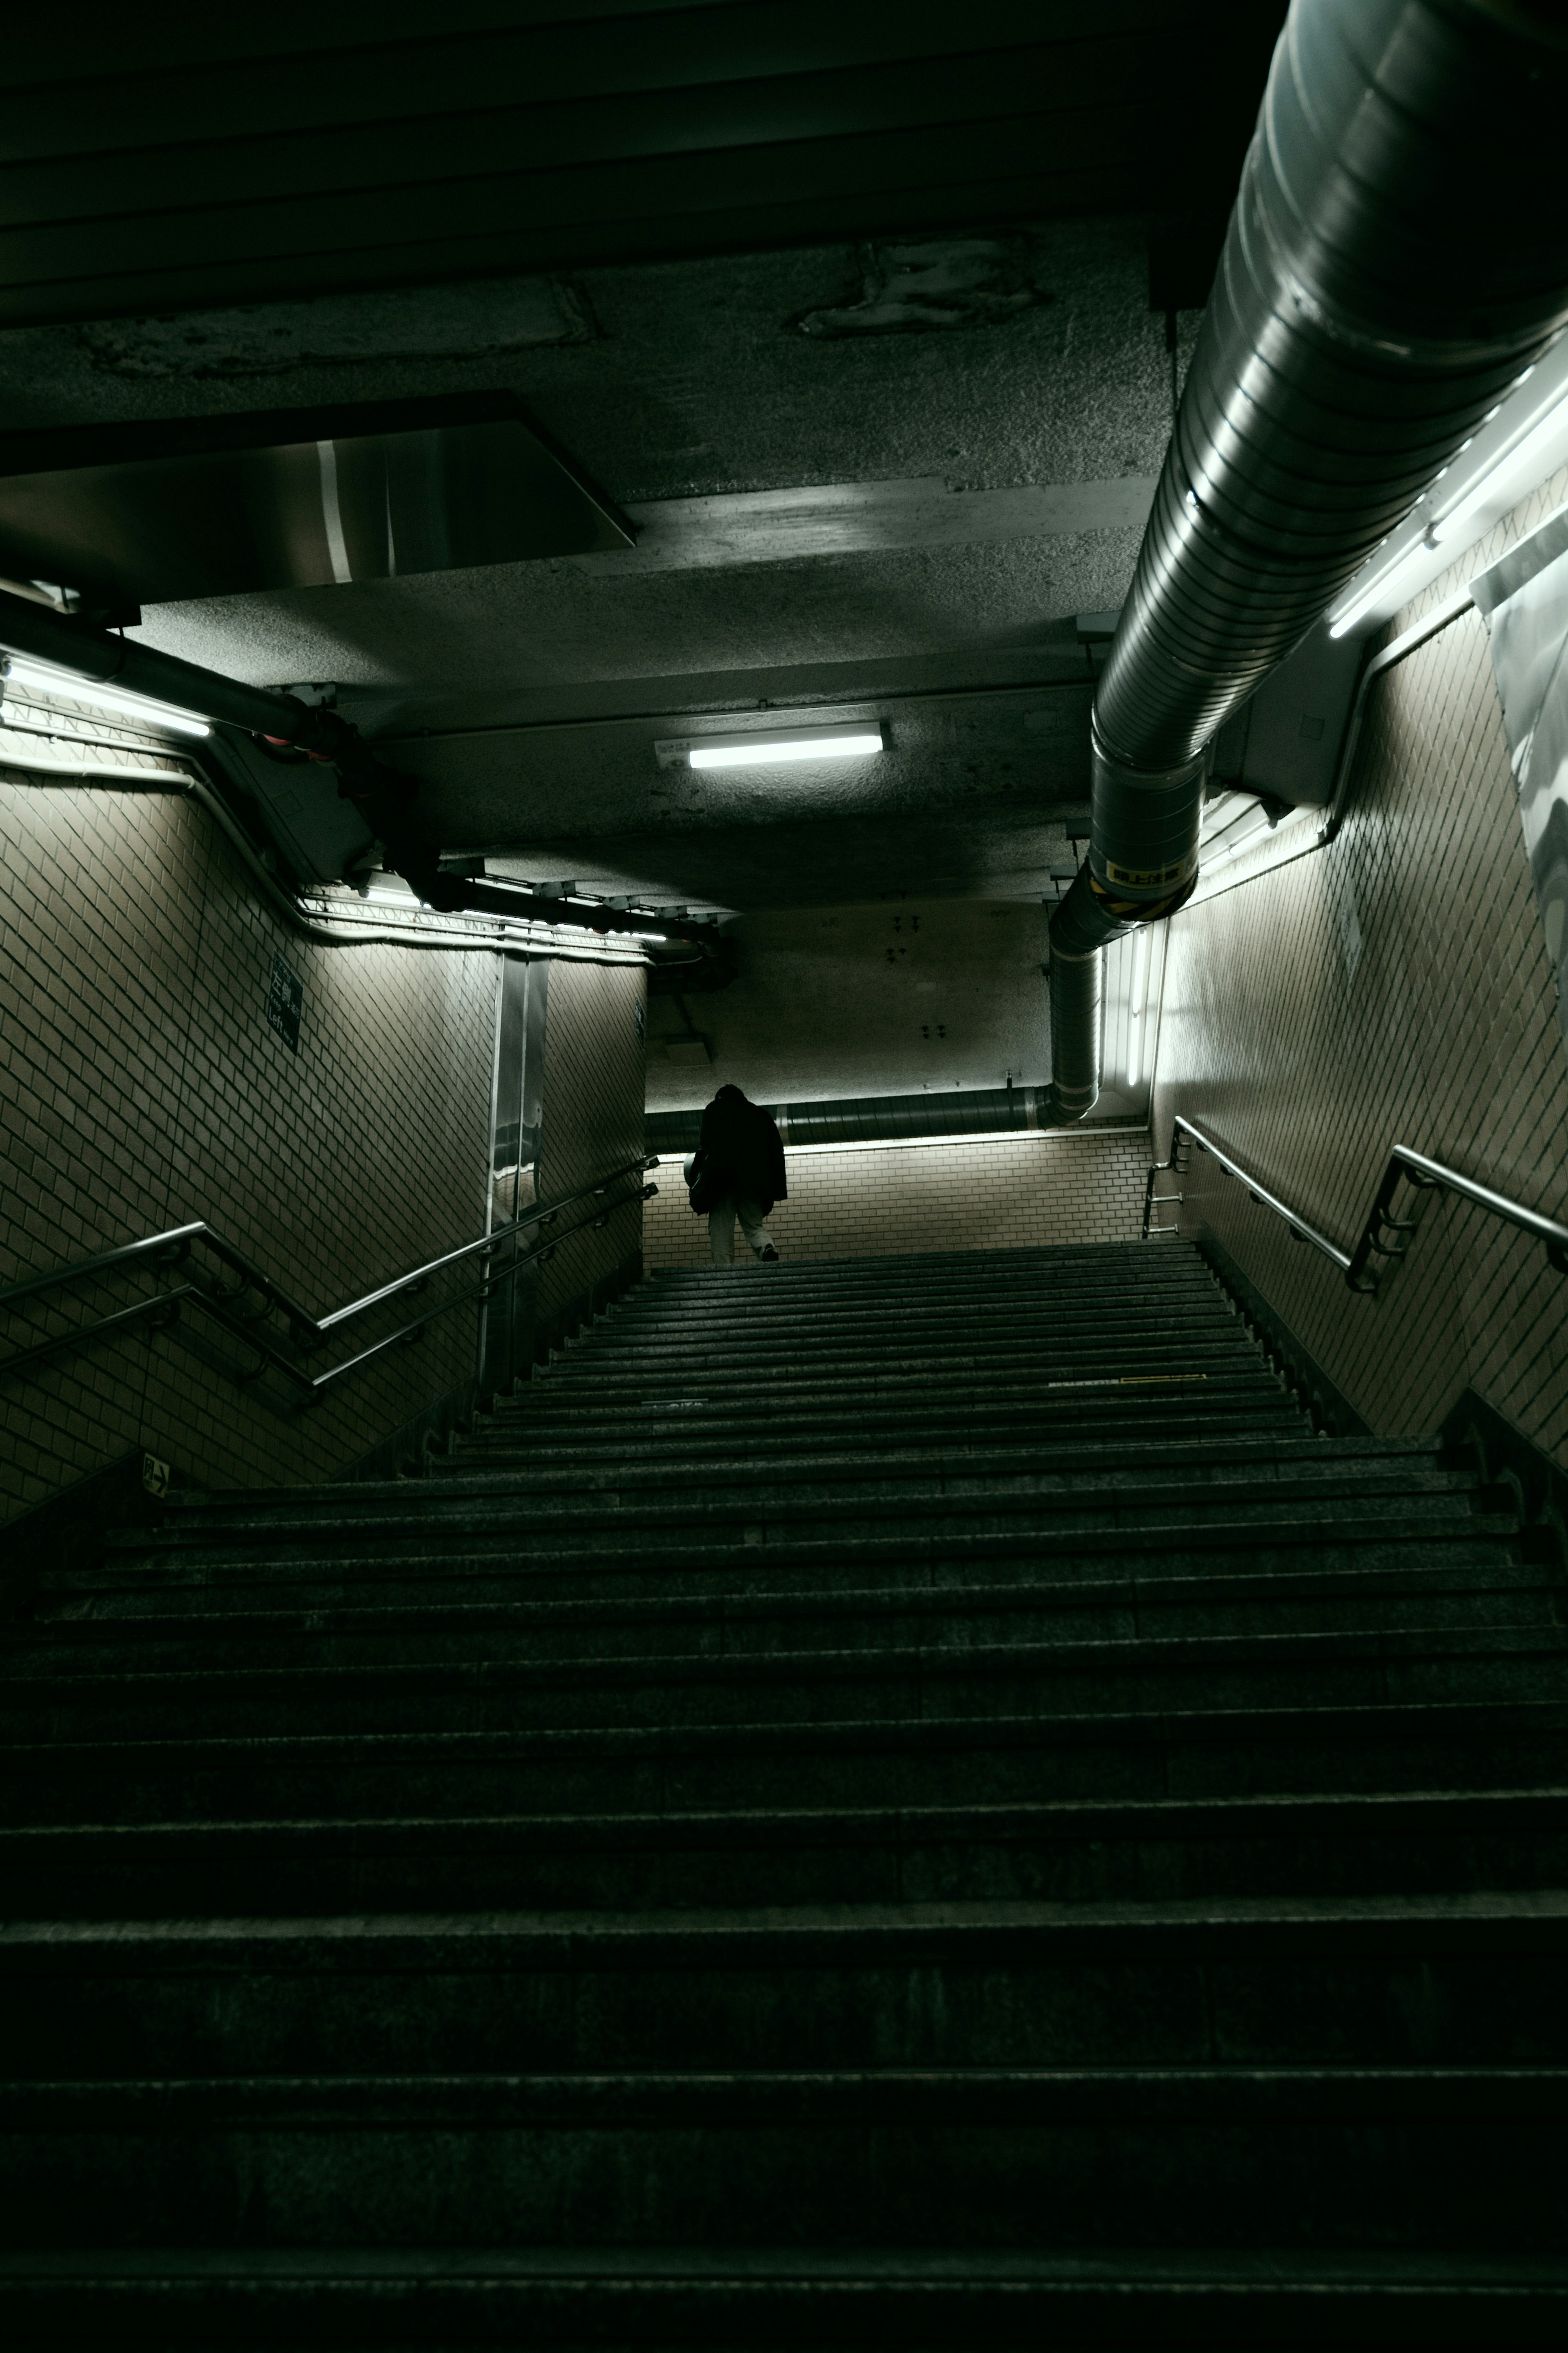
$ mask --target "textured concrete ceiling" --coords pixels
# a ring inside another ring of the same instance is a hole
[[[1281,0],[1109,0],[1091,19],[1052,0],[838,8],[818,0],[453,0],[438,25],[406,0],[365,12],[283,0],[271,10],[80,28],[46,12],[16,32],[11,146],[0,181],[0,432],[297,410],[304,442],[337,431],[309,414],[345,404],[507,392],[637,533],[618,551],[143,607],[143,640],[258,684],[320,686],[412,776],[442,847],[502,871],[727,913],[740,977],[698,1010],[718,1064],[664,1050],[679,1006],[656,997],[650,1036],[655,1101],[700,1102],[718,1071],[785,1098],[1045,1079],[1043,902],[1082,855],[1091,671],[1074,618],[1122,602],[1198,319],[1212,243],[1250,132]],[[885,751],[845,765],[694,772],[658,757],[661,740],[788,720],[876,720]],[[1131,984],[1116,952],[1108,959],[1107,1072],[1127,1062]],[[1150,307],[1152,233],[1178,344]]]
[[[662,715],[443,734],[400,745],[424,776],[426,802],[448,841],[542,880],[569,879],[616,892],[654,886],[661,898],[699,905],[743,908],[818,906],[907,889],[1041,898],[1069,855],[1067,830],[1086,825],[1089,686],[1077,647],[1066,658],[1073,677],[1040,689],[901,695],[792,707],[799,724],[880,723],[886,748],[879,754],[841,762],[698,770],[659,760],[658,746],[691,725]]]
[[[853,314],[888,258],[853,244],[584,270],[568,281],[491,281],[383,298],[331,297],[268,311],[0,332],[0,403],[11,426],[179,417],[488,389],[510,389],[605,493],[649,522],[644,554],[536,562],[148,608],[140,634],[151,643],[258,682],[321,681],[420,778],[445,845],[509,855],[520,871],[614,874],[628,888],[738,909],[873,896],[886,887],[1016,898],[1041,891],[1082,814],[1088,702],[1072,616],[1121,602],[1137,550],[1139,505],[1163,457],[1173,398],[1163,320],[1148,310],[1146,222],[1125,217],[1008,226],[992,240],[1006,283],[1026,294],[986,323],[822,337],[800,323],[824,308]],[[652,739],[703,716],[852,705],[888,721],[890,751],[864,771],[669,778],[651,756]],[[813,541],[773,520],[777,495],[818,486],[869,502],[885,544]],[[737,501],[717,538],[694,501]],[[1051,486],[1084,486],[1078,507],[1041,496]],[[1197,320],[1182,315],[1184,355]]]

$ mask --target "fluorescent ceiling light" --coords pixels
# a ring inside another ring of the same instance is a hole
[[[18,658],[11,658],[5,662],[5,677],[15,684],[140,719],[146,723],[200,737],[210,734],[208,723],[190,713],[79,676],[74,673]]]
[[[1130,997],[1126,1082],[1130,1089],[1137,1088],[1141,1078],[1143,1009],[1148,982],[1149,953],[1149,928],[1143,925],[1135,934],[1132,973]]]
[[[1473,520],[1483,517],[1489,524],[1498,504],[1513,505],[1563,462],[1564,442],[1568,442],[1568,396],[1556,401],[1534,427],[1499,464],[1484,475],[1433,526],[1429,536],[1439,547],[1458,538]]]
[[[1255,800],[1247,801],[1200,838],[1200,859],[1205,869],[1243,853],[1267,833],[1277,828],[1269,826],[1268,814]],[[1277,821],[1282,826],[1300,812],[1293,809]]]
[[[631,936],[636,939],[663,944],[667,941],[668,935],[648,932],[634,932]]]
[[[1400,530],[1356,576],[1344,601],[1331,613],[1330,633],[1335,639],[1393,613],[1483,536],[1486,531],[1568,459],[1568,336],[1564,336],[1521,379],[1439,474]]]
[[[848,730],[822,729],[784,733],[753,733],[746,736],[715,739],[691,746],[687,756],[693,769],[794,763],[875,755],[884,749],[880,727]]]

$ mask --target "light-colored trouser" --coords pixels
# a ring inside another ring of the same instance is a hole
[[[716,1266],[734,1263],[734,1229],[737,1217],[746,1242],[758,1256],[772,1244],[772,1238],[763,1221],[763,1214],[760,1205],[749,1197],[735,1195],[726,1197],[708,1216],[711,1261]]]

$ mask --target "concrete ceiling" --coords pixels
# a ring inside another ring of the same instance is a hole
[[[268,310],[0,332],[0,397],[8,424],[116,421],[507,388],[639,528],[632,551],[147,608],[140,634],[153,644],[260,683],[322,682],[419,777],[444,846],[510,858],[516,871],[599,879],[729,910],[866,897],[888,887],[1039,896],[1083,814],[1089,675],[1072,617],[1121,602],[1170,427],[1172,390],[1163,319],[1148,309],[1147,222],[1132,217],[1010,226],[1003,236],[917,245],[913,265],[847,245],[585,270],[552,290],[505,280],[375,298],[334,297]],[[653,741],[712,717],[851,708],[887,721],[889,752],[863,768],[670,776],[653,758]],[[900,267],[957,283],[959,303],[1003,282],[1021,299],[994,322],[815,337],[799,322],[824,308],[853,309]]]
[[[1079,654],[1075,680],[1040,689],[880,697],[793,708],[802,725],[883,722],[885,751],[848,761],[698,771],[658,757],[657,745],[690,723],[662,716],[436,735],[401,747],[424,776],[426,803],[453,845],[480,852],[512,871],[626,892],[657,880],[661,899],[748,908],[831,904],[905,889],[1042,897],[1068,853],[1065,829],[1086,820],[1089,688]]]
[[[1181,309],[1174,364],[1149,287],[1150,205],[1211,210],[1229,197],[1281,10],[1275,1],[1113,0],[1087,28],[1078,10],[985,0],[961,21],[933,5],[843,11],[803,0],[707,0],[680,8],[582,0],[460,0],[441,28],[394,0],[376,15],[285,4],[264,17],[183,26],[176,54],[106,28],[91,56],[35,26],[10,67],[30,95],[0,181],[0,429],[206,417],[471,392],[509,392],[637,532],[628,551],[144,607],[145,641],[261,684],[320,683],[416,777],[442,845],[542,879],[569,879],[734,913],[877,900],[884,891],[1038,902],[1083,830],[1089,670],[1073,617],[1121,602],[1200,312]],[[784,772],[671,772],[652,747],[669,734],[851,712],[883,723],[889,749],[875,761]]]

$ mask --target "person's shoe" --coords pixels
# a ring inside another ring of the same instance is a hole
[[[779,1263],[779,1253],[771,1243],[759,1253],[762,1263]]]

